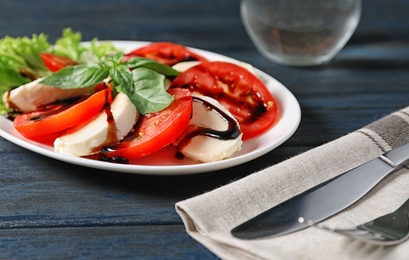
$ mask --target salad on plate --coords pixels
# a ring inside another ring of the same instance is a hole
[[[55,152],[72,156],[125,164],[165,149],[171,149],[178,158],[187,157],[198,162],[211,162],[224,160],[233,156],[240,150],[243,141],[254,138],[268,131],[276,122],[279,112],[275,98],[249,64],[210,60],[189,48],[175,43],[165,42],[150,43],[127,52],[123,52],[108,41],[101,42],[96,39],[86,44],[82,42],[81,33],[66,29],[61,37],[53,44],[49,43],[47,36],[43,34],[17,38],[6,37],[0,40],[0,113],[12,121],[15,129],[27,139],[53,146]]]

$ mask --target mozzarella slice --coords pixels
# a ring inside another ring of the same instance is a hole
[[[184,62],[180,62],[172,66],[172,68],[181,73],[189,69],[190,68],[195,66],[201,63],[202,62],[196,61],[186,61]]]
[[[139,113],[134,105],[125,93],[119,93],[115,98],[111,106],[111,112],[114,120],[110,123],[106,112],[102,111],[97,117],[84,126],[73,132],[55,139],[54,148],[56,152],[69,155],[78,156],[83,156],[98,153],[101,148],[123,139],[127,135],[139,118]]]
[[[183,144],[177,149],[185,155],[195,160],[203,162],[211,162],[226,159],[232,156],[233,154],[241,149],[242,141],[242,133],[234,139],[228,140],[223,140],[216,138],[203,135],[197,135],[190,139],[192,140],[187,140],[187,144]],[[200,102],[194,101],[193,104],[193,114],[189,124],[203,128],[207,128],[222,131],[228,130],[229,123],[214,110],[205,105]],[[218,108],[223,111],[223,113],[230,117],[238,124],[230,112],[225,109],[219,102],[212,98],[205,96],[194,95]],[[183,138],[187,138],[182,136],[182,141],[183,143]]]
[[[187,61],[185,62],[181,62],[176,64],[172,66],[172,68],[181,73],[201,63],[197,61]],[[242,67],[246,69],[250,72],[255,75],[257,74],[256,71],[252,65],[248,63],[242,62],[237,62],[237,65]]]
[[[241,149],[242,141],[242,133],[237,138],[230,140],[222,140],[202,135],[199,135],[192,138],[187,145],[185,145],[177,148],[185,155],[195,160],[203,162],[210,162],[217,161],[229,158],[235,153]],[[213,110],[209,109],[198,102],[193,102],[193,115],[189,124],[191,125],[223,131],[228,128],[228,122]],[[181,73],[199,64],[201,62],[193,61],[189,61],[187,62],[182,62],[175,64],[172,68],[180,72]],[[205,96],[197,96],[202,99],[221,109],[224,113],[234,119],[230,112],[222,106],[219,102],[212,98]],[[256,71],[252,65],[244,62],[238,62],[237,65],[246,69],[255,75],[257,75]]]
[[[93,88],[67,89],[61,89],[54,87],[45,85],[38,83],[43,79],[41,78],[21,86],[8,92],[3,95],[3,100],[7,107],[18,110],[22,112],[30,112],[36,110],[39,106],[49,104],[56,101],[69,98],[92,93]]]

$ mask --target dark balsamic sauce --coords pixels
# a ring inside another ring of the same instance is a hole
[[[242,122],[244,123],[252,123],[256,121],[261,117],[267,112],[267,109],[263,102],[259,101],[261,102],[257,102],[251,109],[251,116],[247,118],[247,119]]]
[[[100,153],[96,153],[96,154],[87,155],[82,157],[84,158],[101,161],[106,162],[122,164],[129,164],[129,160],[123,157],[107,157]]]
[[[197,61],[198,61],[198,59],[194,57],[188,56],[186,57],[182,60],[177,63],[182,62]]]
[[[171,54],[171,56],[167,57],[169,60],[175,60],[174,62],[170,62],[172,63],[168,65],[171,66],[172,66],[176,64],[182,62],[197,61],[199,60],[195,57],[193,57],[188,54],[187,53],[183,59],[179,59],[181,58]]]
[[[101,111],[105,111],[107,118],[107,122],[108,126],[106,139],[102,143],[102,144],[92,149],[92,152],[96,153],[100,151],[106,146],[119,141],[117,135],[118,130],[115,121],[114,117],[111,110],[111,104],[109,101],[109,93],[107,92],[105,99],[105,103]]]
[[[65,110],[86,99],[86,97],[74,97],[76,98],[72,98],[58,101],[53,103],[49,105],[46,105],[39,107],[37,111],[41,113],[40,114],[32,117],[27,120],[34,121],[39,121],[46,117],[50,116],[55,115]]]
[[[106,157],[102,155],[100,157],[101,162],[102,161],[113,163],[124,164],[129,164],[129,160],[127,158],[123,157],[111,157],[113,158]]]
[[[230,106],[239,108],[245,115],[241,118],[237,118],[240,124],[250,124],[260,119],[269,109],[269,104],[265,104],[267,102],[260,97],[264,96],[255,89],[246,87],[242,89],[238,83],[233,81],[228,77],[219,77],[208,71],[208,69],[200,65],[195,66],[198,75],[205,75],[210,80],[211,78],[214,85],[200,86],[200,84],[193,79],[189,82],[183,85],[177,86],[178,87],[188,89],[192,92],[196,92],[206,96],[212,97],[220,102],[226,101]],[[222,89],[222,85],[228,87],[228,93]]]
[[[175,157],[176,158],[181,160],[185,158],[185,156],[180,150],[189,143],[192,138],[199,135],[202,135],[221,140],[229,140],[237,138],[241,133],[239,126],[235,119],[227,114],[222,110],[209,102],[198,97],[192,97],[193,101],[201,103],[206,109],[212,110],[216,112],[220,117],[228,123],[228,129],[224,131],[215,130],[210,128],[195,126],[189,127],[187,133],[183,133],[183,137],[180,138],[178,144],[176,148]],[[109,152],[115,151],[115,149],[120,142],[110,146],[98,147],[101,153],[87,158],[96,159],[107,162],[125,164],[129,164],[129,159],[124,157],[108,157],[103,154]],[[133,139],[138,138],[139,134],[135,129],[137,129],[139,124],[137,123],[127,136],[123,139],[128,141]]]
[[[6,103],[10,109],[17,110],[17,106],[11,101],[11,91],[8,91],[6,95]]]
[[[185,156],[182,152],[178,151],[176,151],[175,156],[176,159],[182,160],[186,157]]]
[[[93,148],[91,151],[94,154],[83,157],[85,158],[92,159],[102,161],[116,163],[124,164],[128,164],[129,160],[125,158],[121,157],[110,157],[104,156],[103,152],[106,151],[106,147],[114,143],[118,143],[118,139],[117,134],[118,130],[115,121],[114,117],[111,110],[111,104],[109,101],[109,93],[107,92],[104,105],[100,112],[105,111],[107,117],[107,121],[108,127],[106,139],[98,146]]]
[[[22,67],[19,71],[20,75],[24,77],[28,78],[33,81],[37,79],[39,77],[36,74],[26,69],[22,69]]]
[[[17,116],[21,114],[21,113],[18,108],[11,100],[11,90],[9,91],[7,91],[5,95],[5,103],[8,105],[6,106],[12,110],[8,112],[6,116],[7,119],[11,121],[15,121],[14,120]],[[17,87],[13,87],[12,89],[16,88]]]
[[[193,100],[195,102],[201,103],[206,109],[215,111],[220,117],[228,123],[228,127],[227,130],[221,131],[209,128],[196,126],[191,127],[183,136],[179,141],[177,148],[179,150],[183,149],[190,141],[193,138],[200,135],[218,139],[221,140],[229,140],[236,139],[241,133],[239,126],[236,120],[223,111],[223,110],[209,102],[194,95]]]

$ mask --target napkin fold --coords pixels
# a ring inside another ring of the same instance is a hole
[[[234,227],[276,205],[312,187],[374,158],[389,150],[409,141],[409,107],[406,107],[336,140],[323,145],[212,191],[177,203],[176,208],[184,223],[188,234],[223,259],[406,259],[409,255],[409,241],[391,247],[369,245],[328,231],[313,227],[275,238],[266,238],[254,240],[244,240],[233,237],[230,232]],[[409,196],[409,168],[404,168],[391,174],[355,204],[323,222],[326,227],[345,228],[361,224],[397,209]]]

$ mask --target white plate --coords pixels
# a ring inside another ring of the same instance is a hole
[[[298,127],[301,117],[301,112],[299,104],[296,99],[290,91],[275,79],[259,70],[256,69],[257,74],[264,82],[276,99],[280,113],[276,122],[272,128],[260,136],[244,141],[241,150],[232,158],[221,161],[208,163],[196,163],[188,159],[181,160],[176,158],[174,153],[170,150],[164,149],[157,153],[136,161],[131,164],[118,164],[64,155],[54,152],[52,147],[40,144],[29,140],[20,135],[15,129],[11,121],[5,118],[0,116],[0,136],[20,146],[32,151],[55,159],[74,164],[98,169],[136,174],[157,175],[180,175],[201,173],[224,169],[244,163],[259,157],[269,152],[291,137]],[[122,41],[111,41],[115,46],[122,49],[126,52],[146,44],[146,42]],[[234,62],[238,61],[219,54],[192,48],[192,50],[211,60],[220,60]]]

